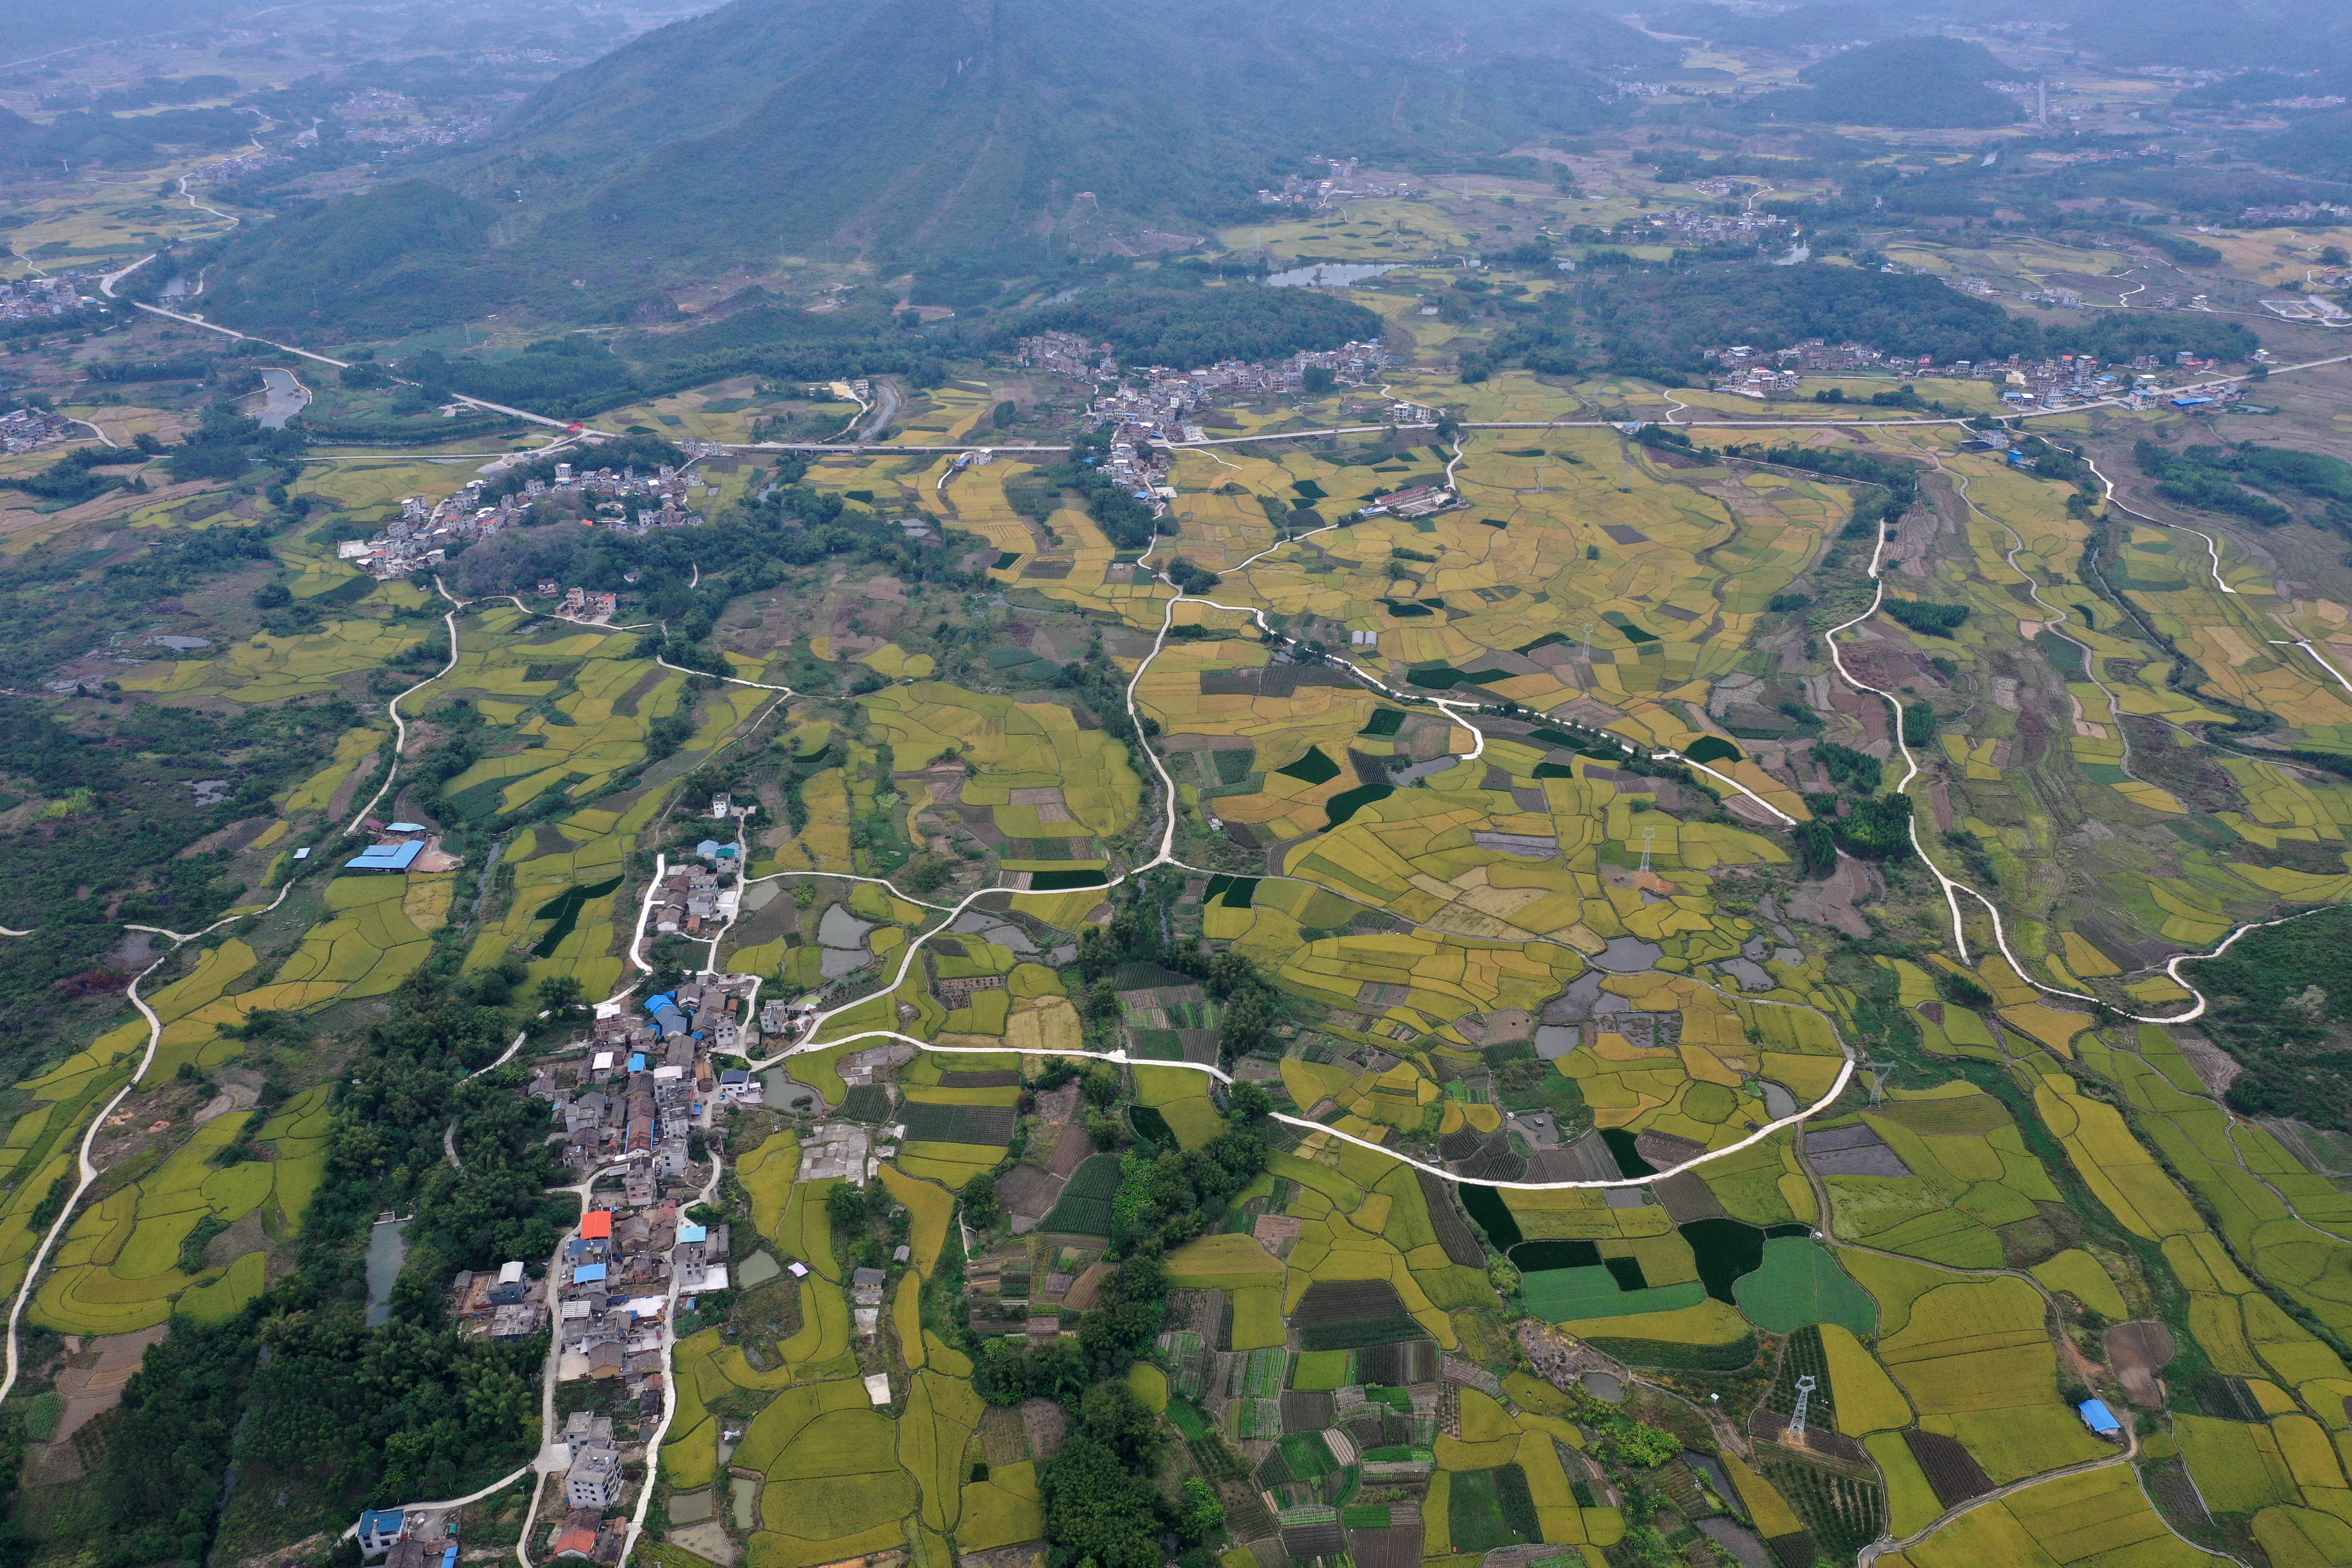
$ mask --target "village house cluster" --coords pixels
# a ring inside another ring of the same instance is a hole
[[[1935,362],[1931,356],[1890,356],[1858,342],[1833,345],[1816,338],[1790,348],[1768,352],[1742,344],[1702,351],[1717,366],[1709,384],[1717,392],[1764,399],[1800,397],[1803,375],[1892,372],[1899,380],[1927,375],[2000,383],[2002,400],[2012,406],[2057,406],[2115,395],[2134,380],[2152,387],[2167,376],[2191,377],[2211,373],[2216,363],[2183,350],[2168,361],[2144,354],[2123,365],[2106,364],[2089,355],[2063,354],[2032,362],[2012,354],[2004,360]]]
[[[1459,503],[1457,494],[1451,486],[1441,483],[1398,490],[1369,501],[1359,510],[1363,516],[1389,515],[1406,520],[1419,519],[1449,510]]]
[[[98,279],[79,272],[67,272],[0,282],[0,322],[61,318],[87,305],[98,303],[94,295],[84,291],[97,289]]]
[[[569,617],[594,621],[606,621],[617,613],[619,602],[617,594],[590,590],[577,584],[567,588],[554,580],[541,580],[536,586],[537,596],[543,599],[558,600],[557,612]]]
[[[809,1026],[814,1006],[775,999],[759,1007],[760,976],[710,973],[635,1003],[604,1004],[577,1056],[535,1068],[524,1093],[547,1104],[569,1167],[593,1175],[583,1218],[539,1279],[522,1259],[453,1277],[450,1312],[460,1334],[509,1342],[550,1335],[556,1383],[616,1382],[619,1394],[602,1402],[614,1415],[574,1410],[554,1434],[564,1513],[548,1542],[547,1556],[615,1564],[627,1535],[624,1510],[646,1468],[637,1443],[662,1414],[674,1321],[705,1297],[731,1289],[730,1227],[690,1207],[715,1111],[763,1102],[762,1082],[744,1067],[716,1070],[712,1054],[747,1054],[761,1038],[787,1046]],[[390,1556],[383,1568],[455,1568],[455,1516],[412,1509],[366,1511],[357,1531],[365,1557]]]
[[[700,938],[707,925],[721,925],[736,917],[741,896],[739,846],[708,838],[697,846],[696,860],[669,868],[657,887],[651,925],[659,933]],[[714,816],[746,815],[753,808],[748,805],[739,809],[724,796],[714,798]]]
[[[2250,225],[2340,223],[2352,219],[2352,206],[2325,202],[2303,202],[2290,205],[2252,206],[2243,211],[2240,222]],[[2297,103],[2294,107],[2331,107],[2345,101],[2342,98],[2332,96],[2316,103]]]
[[[455,1568],[460,1549],[458,1511],[455,1510],[400,1509],[366,1510],[361,1516],[357,1534],[363,1559],[384,1558],[382,1568]]]
[[[31,450],[68,438],[74,433],[72,422],[47,409],[27,406],[0,416],[0,451],[15,454]]]
[[[1279,188],[1260,188],[1256,194],[1260,205],[1298,207],[1312,211],[1328,210],[1344,202],[1377,198],[1403,198],[1421,194],[1422,187],[1402,178],[1370,179],[1361,175],[1360,160],[1329,158],[1311,155],[1306,162],[1324,165],[1328,174],[1318,178],[1295,174],[1286,176]]]
[[[1114,428],[1129,437],[1171,442],[1202,440],[1207,437],[1199,416],[1222,403],[1264,393],[1296,395],[1307,390],[1308,371],[1328,371],[1334,384],[1375,382],[1389,358],[1380,343],[1350,342],[1333,351],[1305,351],[1272,363],[1229,361],[1188,371],[1156,364],[1121,368],[1108,344],[1097,344],[1071,333],[1054,332],[1021,341],[1019,363],[1097,384],[1100,394],[1088,405],[1087,429]]]
[[[1654,216],[1653,225],[1666,231],[1674,243],[1680,245],[1753,245],[1769,238],[1785,237],[1791,225],[1788,219],[1768,212],[1710,213],[1693,208],[1675,208]]]
[[[567,1094],[556,1105],[565,1135],[564,1163],[577,1170],[599,1170],[623,1162],[646,1170],[648,1181],[683,1176],[694,1160],[691,1144],[694,1128],[707,1124],[709,1109],[719,1102],[720,1081],[710,1054],[745,1052],[761,1036],[750,1011],[758,988],[756,976],[707,975],[646,999],[638,1016],[619,1005],[597,1020],[583,1081],[568,1086],[555,1071],[546,1077],[550,1096]]]
[[[625,533],[642,534],[656,529],[703,526],[707,519],[694,508],[689,493],[706,485],[699,475],[665,464],[649,475],[631,467],[575,473],[571,463],[557,464],[553,483],[534,478],[520,489],[487,503],[483,499],[488,481],[478,478],[436,503],[414,496],[403,501],[401,514],[375,537],[340,544],[338,555],[380,579],[389,580],[443,564],[452,545],[485,540],[517,523],[542,499],[580,512],[581,518]]]

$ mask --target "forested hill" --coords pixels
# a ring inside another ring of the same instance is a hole
[[[1616,21],[1573,10],[1518,26],[1513,4],[1472,2],[1451,16],[1423,0],[1382,0],[1363,18],[1334,3],[1274,11],[1225,0],[859,0],[823,9],[806,0],[740,0],[708,16],[656,31],[551,84],[521,107],[486,146],[432,163],[414,181],[242,230],[206,277],[233,313],[290,331],[294,314],[368,332],[425,325],[525,300],[576,317],[624,321],[664,286],[792,256],[935,269],[944,260],[974,278],[1030,274],[1148,228],[1194,236],[1257,213],[1255,194],[1322,151],[1395,163],[1497,154],[1542,133],[1583,131],[1622,116],[1586,56],[1612,68],[1654,62],[1663,47]],[[456,262],[469,275],[450,292],[414,286]]]
[[[1808,88],[1763,95],[1748,110],[1765,118],[1910,127],[1990,127],[2021,121],[2024,113],[2015,101],[1985,84],[2010,72],[1984,46],[1945,37],[1905,37],[1842,51],[1806,68],[1799,76]]]
[[[1191,232],[1236,213],[1286,163],[1312,151],[1343,147],[1370,158],[1442,151],[1499,151],[1535,132],[1588,127],[1602,114],[1594,79],[1567,62],[1527,61],[1496,77],[1436,69],[1356,41],[1348,31],[1303,27],[1281,14],[1232,5],[1108,4],[1104,0],[886,0],[826,53],[739,120],[699,137],[663,145],[549,222],[541,237],[575,273],[631,265],[648,255],[726,260],[832,249],[913,256],[1043,249],[1048,232],[1067,245],[1148,223]]]

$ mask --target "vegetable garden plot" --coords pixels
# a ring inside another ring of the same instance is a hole
[[[1408,1313],[1394,1286],[1385,1280],[1335,1281],[1319,1280],[1310,1286],[1289,1319],[1300,1331],[1302,1348],[1308,1351],[1335,1351],[1395,1343],[1425,1337],[1427,1331]]]
[[[1059,1200],[1040,1226],[1041,1232],[1107,1237],[1111,1233],[1112,1213],[1111,1200],[1120,1185],[1121,1175],[1118,1157],[1111,1154],[1094,1154],[1084,1161],[1071,1175]]]
[[[1885,1516],[1883,1493],[1876,1483],[1808,1462],[1784,1449],[1768,1448],[1759,1450],[1759,1468],[1789,1501],[1823,1552],[1839,1559],[1850,1559],[1882,1532]]]
[[[898,1111],[908,1142],[960,1143],[976,1145],[1004,1145],[1010,1142],[1018,1112],[1008,1107],[937,1105],[909,1100]]]

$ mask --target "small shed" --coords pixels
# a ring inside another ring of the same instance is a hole
[[[2083,1401],[2077,1407],[2079,1415],[2090,1430],[2103,1437],[2116,1437],[2122,1435],[2123,1429],[2119,1422],[2102,1400],[2095,1398]]]

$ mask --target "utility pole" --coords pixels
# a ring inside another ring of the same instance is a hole
[[[1817,1379],[1811,1374],[1800,1375],[1796,1383],[1798,1398],[1795,1409],[1788,1428],[1788,1436],[1801,1444],[1805,1435],[1807,1415],[1811,1394],[1817,1385]]]

